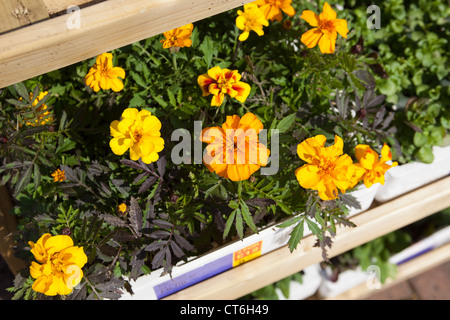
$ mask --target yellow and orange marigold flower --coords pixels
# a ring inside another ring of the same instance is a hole
[[[213,95],[211,102],[211,106],[220,106],[223,102],[226,94],[235,99],[244,103],[251,91],[251,86],[248,84],[240,81],[241,77],[237,70],[222,69],[218,66],[208,69],[208,72],[198,77],[197,82],[201,89],[204,96]]]
[[[159,157],[158,153],[164,149],[164,140],[161,136],[160,130],[161,128],[161,122],[156,116],[152,115],[150,111],[146,110],[139,110],[135,108],[128,108],[123,111],[121,121],[115,120],[110,124],[110,130],[113,137],[110,141],[110,146],[115,155],[123,155],[129,148],[130,152],[130,159],[135,161],[141,158],[144,163],[149,163],[157,161]]]
[[[221,177],[235,181],[239,181],[247,179],[262,166],[267,166],[270,151],[265,145],[259,142],[259,132],[264,128],[262,123],[253,113],[247,113],[241,119],[238,115],[228,116],[226,122],[220,127],[213,127],[203,129],[200,140],[209,144],[206,148],[207,152],[203,158],[204,163],[210,172],[214,172]]]
[[[36,126],[49,124],[54,121],[50,111],[48,107],[45,103],[43,103],[35,110],[38,114],[37,119],[36,118],[33,122],[29,121],[26,121],[25,125],[30,126]],[[40,92],[39,96],[37,97],[33,100],[33,93],[31,91],[30,94],[30,100],[32,100],[32,105],[33,109],[45,96],[47,96],[48,92],[46,91],[44,92]],[[19,98],[20,101],[22,101],[22,98]]]
[[[355,165],[365,170],[361,178],[364,182],[365,186],[369,188],[374,184],[379,183],[384,184],[385,178],[385,174],[387,170],[398,165],[398,163],[394,161],[390,165],[385,162],[392,161],[392,155],[389,146],[385,144],[382,148],[380,157],[377,152],[373,150],[367,145],[360,144],[355,147],[355,155],[359,162]]]
[[[51,236],[48,232],[40,237],[36,243],[30,242],[31,252],[39,263],[32,262],[30,268],[30,274],[35,280],[32,286],[33,290],[43,293],[48,296],[61,295],[67,295],[71,293],[73,289],[81,280],[83,276],[82,268],[87,262],[87,257],[82,247],[75,246],[70,236],[64,235]]]
[[[111,89],[116,92],[122,91],[124,85],[122,81],[125,77],[125,72],[123,68],[117,67],[113,67],[113,55],[110,53],[104,53],[96,57],[96,62],[85,77],[85,81],[86,85],[92,88],[96,93],[101,89],[107,90]]]
[[[302,35],[301,42],[309,48],[314,48],[318,43],[321,53],[333,53],[335,50],[335,45],[338,32],[342,37],[347,38],[348,29],[346,20],[342,19],[337,19],[337,14],[326,1],[323,7],[323,12],[318,15],[309,9],[302,12],[301,18],[310,24],[313,28]]]
[[[54,171],[51,175],[54,179],[54,182],[61,182],[65,181],[66,177],[65,176],[65,171],[58,168],[58,169]]]
[[[241,41],[247,40],[249,35],[252,30],[259,36],[264,35],[263,26],[268,26],[269,23],[264,16],[264,14],[255,3],[250,3],[245,5],[244,6],[244,11],[240,10],[237,11],[238,16],[236,19],[236,25],[239,29],[243,31],[238,39]]]
[[[256,0],[254,3],[259,6],[259,7],[263,12],[266,19],[268,20],[281,22],[282,18],[282,11],[291,17],[295,15],[295,9],[291,6],[292,0]]]
[[[192,34],[193,28],[194,27],[192,23],[186,25],[164,32],[163,34],[165,38],[160,41],[163,45],[163,48],[166,49],[174,47],[189,47],[192,45],[192,41],[190,38]]]
[[[297,155],[307,163],[298,168],[295,173],[297,179],[302,187],[308,189],[317,190],[319,197],[323,200],[332,200],[337,198],[339,190],[343,193],[348,189],[352,188],[358,181],[355,177],[357,168],[349,155],[343,153],[343,140],[339,136],[335,136],[334,144],[329,146],[325,147],[326,139],[325,135],[318,135],[304,141],[297,146]]]

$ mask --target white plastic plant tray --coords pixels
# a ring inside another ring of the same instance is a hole
[[[443,147],[433,146],[434,161],[429,164],[418,162],[411,162],[391,168],[385,173],[385,184],[381,186],[375,197],[378,202],[386,202],[396,197],[439,179],[444,177],[450,174],[450,146]]]
[[[369,285],[374,285],[375,275],[373,272],[376,269],[364,270],[363,271],[359,265],[355,270],[347,270],[340,273],[338,281],[334,282],[327,279],[327,274],[332,273],[330,268],[322,271],[323,280],[318,290],[320,296],[324,298],[332,298],[366,282]],[[448,226],[419,241],[406,248],[400,252],[391,256],[389,259],[390,262],[398,266],[419,256],[427,252],[444,245],[450,242],[450,226]]]
[[[392,256],[389,261],[398,265],[402,264],[419,256],[427,252],[444,245],[450,242],[450,225],[444,228],[437,231],[431,235],[413,244],[407,248],[400,252]]]
[[[134,294],[132,295],[127,292],[122,295],[121,300],[158,300],[225,271],[279,248],[287,244],[289,239],[289,235],[295,225],[283,229],[275,225],[262,230],[257,234],[250,235],[242,240],[238,240],[198,257],[194,257],[190,261],[181,263],[173,267],[171,276],[167,274],[162,275],[163,269],[154,270],[151,274],[139,277],[136,281],[129,280]],[[304,236],[312,234],[305,223]]]
[[[319,287],[322,281],[322,277],[320,274],[320,264],[314,264],[309,266],[303,270],[302,283],[300,283],[297,281],[290,281],[289,288],[289,297],[287,298],[283,295],[282,291],[278,288],[276,290],[279,300],[303,300],[315,294]]]
[[[151,274],[139,277],[136,281],[130,280],[133,295],[127,292],[122,295],[121,299],[126,300],[158,300],[230,269],[255,258],[282,247],[288,244],[291,232],[295,225],[284,228],[278,226],[282,223],[263,229],[257,233],[244,238],[243,240],[238,240],[198,257],[194,257],[187,262],[181,262],[172,268],[172,274],[163,274],[163,268],[151,272]],[[311,233],[306,223],[304,226],[304,236],[309,236]],[[361,209],[356,211],[351,211],[346,217],[350,217],[362,211]],[[369,207],[370,205],[364,205],[364,209]],[[367,192],[362,191],[363,195]]]

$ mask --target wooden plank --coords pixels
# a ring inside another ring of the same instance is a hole
[[[287,246],[278,249],[195,285],[164,298],[168,300],[179,299],[193,299],[197,300],[210,299],[236,299],[306,268],[308,266],[322,261],[321,250],[314,246],[316,238],[311,235],[304,238],[294,252],[290,253]],[[405,226],[446,208],[450,207],[450,176],[442,179],[400,197],[387,203],[378,206],[355,216],[350,219],[356,224],[356,229],[343,226],[337,228],[337,233],[333,241],[333,246],[328,252],[329,257],[333,257],[395,230]]]
[[[3,0],[0,4],[0,33],[2,33],[15,29],[43,20],[48,19],[49,15],[43,2],[43,0]]]
[[[212,16],[251,2],[250,0],[109,0],[82,9],[76,13],[58,16],[49,20],[10,32],[0,36],[0,88],[85,60],[100,54],[162,33],[168,30]],[[69,27],[69,23],[75,14],[80,14],[81,29]]]
[[[380,289],[371,289],[364,283],[337,296],[328,298],[327,300],[351,300],[364,299],[373,294],[378,293],[391,287],[399,283],[407,280],[426,271],[442,264],[450,260],[450,243],[423,254],[420,256],[402,264],[397,269],[397,273],[395,279],[389,279],[382,285]]]
[[[72,6],[84,7],[105,1],[108,1],[106,0],[43,0],[49,14],[52,15],[60,13],[66,13],[68,8]]]

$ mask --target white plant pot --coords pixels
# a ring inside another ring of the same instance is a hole
[[[378,191],[381,186],[381,184],[379,183],[375,183],[377,184],[373,184],[370,188],[368,188],[363,184],[359,185],[356,189],[348,193],[351,195],[355,197],[356,199],[360,204],[361,208],[359,209],[353,208],[355,207],[351,207],[350,206],[348,215],[351,216],[367,210],[372,204]]]
[[[450,146],[443,147],[433,146],[434,161],[430,164],[415,162],[408,163],[391,168],[385,173],[385,183],[380,187],[374,199],[379,202],[385,202],[434,181],[447,176],[450,172]]]
[[[332,298],[353,288],[361,284],[370,280],[370,274],[362,270],[359,265],[355,270],[346,270],[340,273],[339,274],[338,280],[334,282],[329,280],[331,273],[331,268],[327,267],[323,270],[321,270],[321,274],[323,279],[319,287],[318,291],[318,295],[322,298]]]
[[[308,267],[303,270],[304,274],[302,276],[302,283],[295,281],[290,281],[289,292],[289,296],[287,299],[283,294],[279,288],[275,289],[280,301],[281,300],[303,300],[315,294],[319,287],[322,281],[322,278],[320,274],[320,264],[315,264]]]
[[[151,274],[139,277],[136,281],[130,280],[130,284],[133,291],[133,295],[126,292],[122,295],[121,300],[157,300],[165,297],[237,266],[288,244],[291,232],[295,225],[281,229],[277,224],[263,229],[257,233],[218,248],[204,255],[193,258],[187,262],[181,262],[172,268],[172,275],[166,274],[163,275],[163,269],[154,270]],[[304,237],[312,233],[305,223],[304,230]]]
[[[329,280],[331,273],[331,268],[327,266],[326,268],[321,270],[322,281],[317,292],[321,298],[332,298],[366,282],[368,288],[375,289],[380,289],[381,285],[378,279],[377,280],[379,269],[375,266],[364,272],[359,265],[355,270],[347,270],[340,273],[337,281],[333,282]],[[396,254],[392,255],[389,259],[390,263],[400,265],[413,259],[427,252],[444,245],[450,242],[450,226],[443,228],[431,235],[415,243]]]

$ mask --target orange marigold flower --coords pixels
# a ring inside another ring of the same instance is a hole
[[[355,165],[365,170],[361,178],[364,182],[365,186],[369,188],[374,184],[379,183],[384,184],[385,179],[384,177],[387,170],[398,165],[398,163],[393,161],[391,165],[385,163],[392,160],[392,155],[389,146],[385,144],[382,148],[380,158],[377,152],[373,150],[367,145],[360,144],[355,147],[355,155],[359,162]]]
[[[113,55],[110,53],[104,53],[96,57],[96,62],[85,77],[85,83],[90,87],[96,92],[97,92],[101,89],[107,90],[111,89],[116,92],[122,91],[124,85],[121,79],[125,79],[125,72],[123,68],[117,67],[113,67]]]
[[[324,200],[330,200],[338,198],[338,188],[343,194],[348,189],[352,188],[357,182],[354,178],[357,169],[349,155],[343,153],[343,140],[339,136],[335,135],[335,142],[332,146],[325,147],[326,139],[325,135],[318,135],[304,141],[297,146],[297,155],[307,163],[296,170],[295,174],[298,181],[303,188],[317,190],[320,198]]]
[[[53,173],[50,175],[54,178],[54,182],[61,182],[65,181],[66,177],[65,176],[65,171],[63,170],[58,169]]]
[[[248,38],[250,31],[254,31],[256,33],[260,36],[264,35],[263,26],[268,26],[269,23],[264,16],[263,10],[262,12],[257,5],[253,3],[248,4],[244,5],[244,11],[240,10],[237,11],[238,16],[236,19],[236,26],[244,32],[237,38],[241,41],[245,41]]]
[[[337,19],[337,14],[326,1],[323,7],[323,12],[319,15],[310,10],[303,11],[300,18],[308,22],[311,26],[315,27],[302,35],[301,42],[309,48],[314,48],[318,43],[321,53],[333,53],[335,50],[335,45],[338,32],[342,37],[347,38],[348,29],[346,20],[342,19]]]
[[[159,158],[159,154],[164,148],[164,140],[161,136],[161,122],[156,116],[152,115],[150,111],[146,110],[139,110],[135,108],[128,108],[123,111],[121,121],[115,120],[111,123],[110,128],[112,138],[109,144],[114,154],[119,155],[123,155],[129,148],[130,152],[130,159],[135,161],[141,158],[144,163],[156,162]]]
[[[209,144],[206,148],[207,152],[203,158],[204,163],[210,172],[214,172],[221,177],[235,181],[246,180],[262,166],[267,166],[270,151],[265,145],[259,142],[259,132],[264,128],[262,123],[253,113],[247,113],[241,119],[238,115],[228,116],[226,122],[220,127],[213,127],[203,129],[200,140]]]
[[[194,27],[192,23],[186,25],[164,32],[163,34],[165,38],[160,41],[163,45],[163,48],[166,49],[173,47],[189,47],[192,45],[192,41],[190,38],[192,34],[193,28]]]
[[[260,8],[263,12],[266,19],[272,21],[276,20],[281,23],[282,17],[282,11],[291,17],[295,15],[295,9],[291,6],[292,0],[256,0],[255,2]]]
[[[87,263],[87,257],[82,247],[74,246],[74,243],[70,236],[64,235],[60,235],[52,236],[48,233],[41,236],[36,243],[29,241],[31,252],[39,263],[32,261],[30,268],[30,274],[32,278],[36,279],[31,287],[34,291],[43,293],[48,296],[63,295],[67,295],[71,293],[73,289],[81,280],[83,276],[83,272],[81,268]]]
[[[241,102],[245,102],[251,90],[251,86],[248,84],[240,81],[241,77],[237,70],[221,69],[218,65],[215,68],[209,69],[207,73],[199,76],[197,80],[198,84],[202,90],[203,96],[207,96],[213,93],[213,97],[211,101],[211,106],[220,106],[223,102],[226,93],[231,97],[236,99]]]

